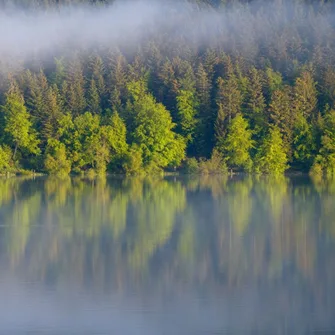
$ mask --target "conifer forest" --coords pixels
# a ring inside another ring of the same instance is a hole
[[[300,172],[331,176],[335,174],[335,1],[281,0],[265,1],[201,0],[182,3],[178,1],[122,2],[83,0],[2,0],[0,7],[1,32],[0,47],[0,174],[34,171],[55,175],[66,175],[72,173],[88,173],[147,174],[173,172],[212,174],[230,171],[267,174],[282,174],[286,172]]]

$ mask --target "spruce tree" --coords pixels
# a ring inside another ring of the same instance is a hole
[[[265,102],[265,98],[263,94],[262,78],[260,72],[253,66],[249,72],[249,83],[247,87],[247,92],[246,105],[245,109],[246,111],[246,115],[250,121],[250,125],[257,139],[258,139],[263,135],[264,129],[266,126],[266,120],[264,111],[266,106]]]
[[[291,157],[291,147],[293,136],[293,128],[296,116],[293,109],[291,107],[291,88],[287,86],[280,90],[276,90],[272,93],[271,102],[269,108],[270,116],[270,120],[280,131],[283,137],[284,144],[288,153]]]
[[[312,74],[308,71],[304,71],[296,80],[294,90],[293,106],[296,115],[301,114],[305,118],[310,121],[313,116],[315,117],[316,115],[317,99],[317,95],[316,84],[313,79]]]

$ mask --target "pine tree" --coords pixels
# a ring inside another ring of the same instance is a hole
[[[91,58],[90,60],[89,67],[90,72],[91,84],[92,86],[92,81],[94,81],[97,91],[98,97],[99,95],[99,100],[103,109],[107,107],[108,105],[108,97],[106,93],[106,86],[104,77],[105,75],[105,67],[102,59],[99,55],[95,53]]]
[[[335,176],[335,110],[331,110],[326,112],[324,123],[324,128],[323,133],[321,139],[321,147],[318,154],[315,158],[314,163],[312,169],[315,169],[316,165],[320,166],[326,175],[331,176]]]
[[[85,90],[85,81],[81,61],[78,57],[74,57],[67,65],[66,72],[66,82],[64,82],[62,87],[63,93],[65,97],[64,102],[65,100],[67,110],[71,112],[74,116],[78,116],[84,112],[86,107]]]
[[[195,84],[196,90],[196,101],[198,102],[198,106],[197,117],[198,119],[196,132],[195,133],[194,150],[197,155],[201,157],[208,157],[212,150],[214,139],[213,133],[215,118],[211,106],[210,96],[211,90],[211,84],[205,69],[202,63],[200,63],[197,68],[195,75],[196,80]]]
[[[296,115],[300,114],[309,121],[313,116],[316,116],[317,97],[316,84],[314,81],[311,73],[305,70],[296,80],[295,84],[294,91],[293,107]]]
[[[215,134],[216,146],[222,146],[226,135],[227,129],[226,116],[225,116],[223,108],[221,104],[219,104],[218,107],[218,112],[217,117],[215,123]]]
[[[308,123],[306,119],[303,115],[299,115],[296,120],[294,125],[293,136],[293,165],[300,170],[309,170],[312,164],[315,155],[316,143],[313,133],[312,126]]]
[[[281,90],[283,86],[283,82],[282,75],[279,73],[275,71],[270,67],[267,67],[265,73],[266,91],[265,89],[266,93],[267,102],[269,102],[274,91]]]
[[[45,106],[43,115],[41,115],[40,120],[41,124],[41,128],[40,132],[42,141],[43,143],[53,138],[57,138],[57,133],[59,125],[59,121],[62,116],[62,104],[58,88],[55,84],[54,86],[48,88],[48,89],[45,93]]]
[[[174,66],[172,62],[167,59],[157,70],[157,77],[158,83],[156,80],[156,87],[152,87],[152,91],[160,103],[161,101],[171,113],[173,119],[176,119],[176,112],[175,108],[176,104],[176,98],[178,90],[178,82],[175,75],[175,71]]]
[[[197,108],[197,103],[194,92],[187,90],[180,90],[177,99],[178,119],[178,123],[180,128],[180,132],[184,137],[189,144],[193,142],[196,129],[197,122],[196,118]]]
[[[296,116],[293,111],[291,107],[291,102],[290,93],[291,95],[290,87],[286,86],[283,90],[275,90],[272,94],[270,106],[269,110],[270,112],[270,119],[275,126],[279,129],[282,134],[285,147],[291,157],[291,147],[293,136],[293,127],[295,120]]]
[[[56,85],[57,85],[58,89],[62,89],[61,88],[66,77],[66,68],[64,63],[64,59],[62,58],[59,59],[55,58],[55,62],[56,68],[54,73],[52,82]]]
[[[94,79],[92,79],[90,83],[90,86],[88,91],[87,104],[87,110],[93,114],[97,114],[99,115],[101,114],[100,97],[98,89],[96,83]]]
[[[263,135],[262,131],[263,132],[266,125],[266,120],[264,111],[266,106],[265,101],[264,94],[263,96],[262,78],[259,71],[253,66],[249,72],[249,84],[247,88],[246,110],[246,114],[250,122],[251,128],[253,129],[254,133],[258,139]]]
[[[225,80],[219,77],[217,81],[218,88],[217,91],[217,104],[222,106],[225,116],[226,114],[228,125],[231,121],[236,115],[241,112],[242,98],[241,93],[239,89],[238,82],[233,70],[232,65],[227,66],[227,71],[226,75],[227,79]]]
[[[127,95],[126,85],[127,81],[127,62],[125,58],[120,51],[111,51],[109,58],[109,62],[107,70],[108,72],[107,79],[108,77],[108,85],[109,103],[112,107],[112,109],[121,110],[122,105],[126,99]]]
[[[102,97],[105,93],[106,88],[104,79],[105,69],[104,64],[102,59],[98,54],[94,54],[91,58],[89,65],[91,77],[91,80],[94,80],[96,84],[97,90]]]

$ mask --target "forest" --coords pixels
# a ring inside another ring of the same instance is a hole
[[[12,51],[16,36],[8,27],[8,38],[0,37],[0,173],[23,173],[34,171],[56,175],[91,173],[149,174],[174,171],[205,174],[224,173],[229,171],[268,174],[282,174],[287,171],[329,176],[335,175],[335,47],[334,4],[330,1],[198,1],[182,5],[183,10],[177,10],[181,5],[176,1],[163,5],[155,1],[152,22],[162,22],[139,29],[127,22],[118,28],[129,25],[129,32],[106,31],[102,40],[104,26],[96,27],[92,24],[82,30],[92,39],[65,40],[42,53],[28,45],[38,45],[39,41],[29,42],[21,53]],[[113,12],[112,1],[31,0],[27,1],[6,0],[0,4],[1,15],[9,17],[19,10],[32,17],[50,13],[61,13],[61,8],[71,5],[71,12],[85,3],[85,9],[96,15],[105,9]]]

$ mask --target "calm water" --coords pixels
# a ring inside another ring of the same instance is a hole
[[[305,178],[210,178],[125,179],[90,180],[76,179],[0,179],[0,334],[141,334],[145,335],[168,334],[223,334],[232,333],[297,334],[315,331],[335,331],[335,183]]]

